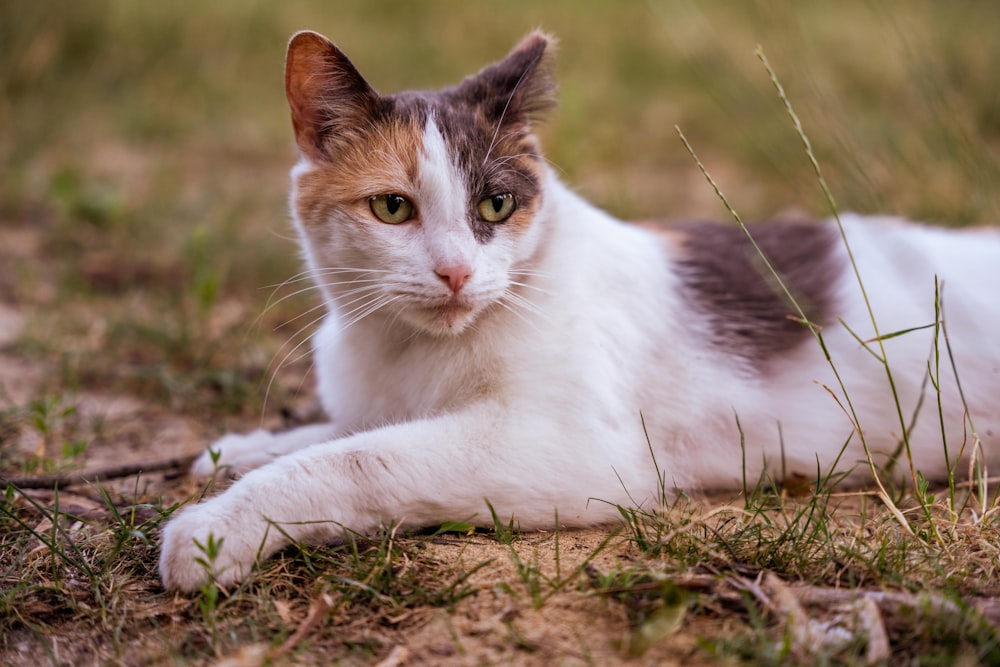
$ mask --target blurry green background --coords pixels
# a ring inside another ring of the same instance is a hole
[[[800,143],[753,49],[761,44],[798,111],[840,207],[957,224],[1000,222],[1000,2],[792,2],[578,1],[570,2],[231,0],[167,2],[0,0],[0,299],[31,312],[31,326],[18,351],[62,360],[59,382],[140,384],[178,401],[185,382],[239,387],[240,381],[223,377],[235,366],[260,375],[277,348],[246,333],[247,323],[262,311],[272,286],[298,271],[285,210],[287,170],[295,160],[282,87],[284,45],[292,32],[306,27],[325,33],[342,47],[374,86],[381,91],[448,85],[500,57],[528,30],[539,27],[559,37],[560,105],[541,132],[548,156],[568,181],[601,207],[627,218],[725,217],[724,211],[675,134],[678,124],[744,219],[759,219],[791,207],[819,216],[828,212]],[[264,317],[264,340],[304,304],[294,299]],[[231,331],[240,331],[242,344],[232,344]],[[212,377],[189,380],[194,370]]]

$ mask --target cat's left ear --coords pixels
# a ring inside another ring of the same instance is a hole
[[[555,105],[556,85],[552,74],[556,39],[540,31],[534,31],[525,37],[503,60],[488,66],[462,82],[456,90],[457,95],[467,98],[485,114],[487,121],[493,124],[511,125],[516,124],[528,125],[545,111]]]

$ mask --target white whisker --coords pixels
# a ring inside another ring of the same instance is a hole
[[[551,295],[552,293],[550,291],[533,284],[527,283],[511,280],[510,284],[515,286],[533,290],[545,295]]]
[[[538,324],[526,315],[520,308],[515,306],[523,306],[523,304],[518,304],[512,301],[508,303],[509,294],[505,294],[503,298],[495,302],[496,305],[504,309],[520,319],[521,321],[530,326],[537,331],[541,331],[538,326]],[[541,313],[533,312],[532,314],[539,315]]]
[[[326,316],[325,312],[324,314],[314,318],[300,329],[284,343],[279,347],[268,366],[266,371],[270,376],[264,393],[262,410],[265,409],[274,383],[279,372],[289,363],[287,359],[304,345],[312,340],[315,334],[315,330],[310,333],[297,343],[292,348],[289,352],[285,354],[279,362],[275,364],[274,359],[293,341],[305,331],[321,322]],[[296,362],[301,356],[295,360]]]
[[[378,285],[364,285],[344,292],[338,295],[338,305],[346,307],[366,298],[374,291],[378,289]],[[276,328],[283,328],[303,317],[318,310],[326,308],[327,304],[323,302],[279,324]],[[317,285],[313,287],[297,291],[295,294],[304,292],[321,287],[330,287],[342,284],[352,284],[354,281],[343,283],[333,283],[321,285]],[[343,304],[340,300],[341,298],[353,296],[357,294],[361,295]],[[373,282],[382,282],[380,281],[370,281]]]
[[[310,269],[296,274],[276,285],[266,286],[272,289],[272,293],[259,314],[255,320],[254,325],[258,324],[264,315],[281,303],[296,296],[321,287],[317,278],[347,273],[355,273],[362,275],[369,273],[389,273],[389,270],[377,269],[357,269],[345,267]],[[317,281],[314,285],[299,289],[276,300],[275,295],[280,289],[288,285],[306,280]],[[366,278],[356,277],[350,280],[339,283],[322,283],[323,286],[331,287],[341,284],[368,282],[379,282],[379,278]]]
[[[545,311],[540,308],[535,304],[521,296],[507,289],[504,294],[504,300],[508,301],[509,303],[535,315],[541,316],[545,316]]]
[[[347,315],[358,313],[341,327],[340,331],[344,331],[375,312],[397,301],[406,298],[402,295],[392,296],[388,296],[384,295],[379,297],[373,302],[366,306],[360,306]]]
[[[507,99],[503,110],[496,124],[490,145],[484,157],[482,164],[486,165],[498,140],[498,135],[502,126],[507,113],[514,96],[528,74],[528,71],[524,71],[512,89],[510,94]]]

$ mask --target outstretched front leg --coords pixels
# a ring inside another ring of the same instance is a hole
[[[340,432],[332,423],[323,423],[304,426],[288,431],[276,433],[260,429],[244,434],[228,434],[215,441],[193,463],[191,473],[197,476],[207,477],[220,472],[239,475],[269,463],[280,457],[313,445],[324,443],[334,439]]]
[[[614,502],[626,502],[619,477],[623,460],[616,461],[579,433],[571,434],[542,420],[522,418],[515,424],[503,418],[500,408],[486,405],[436,418],[396,425],[313,446],[291,453],[247,474],[221,495],[181,510],[164,528],[160,566],[162,580],[166,588],[193,591],[211,575],[224,586],[248,576],[257,559],[269,556],[292,541],[314,544],[343,539],[345,529],[370,534],[382,523],[397,519],[406,527],[426,526],[448,520],[469,520],[484,525],[491,525],[484,499],[488,499],[503,515],[515,514],[523,528],[551,526],[558,507],[560,521],[570,526],[612,521],[617,515],[613,505],[588,501],[591,496]],[[195,560],[204,557],[196,543],[207,544],[210,536],[221,546],[211,574]],[[575,451],[567,457],[567,444]]]

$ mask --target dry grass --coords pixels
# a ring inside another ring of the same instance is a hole
[[[437,2],[139,3],[0,3],[0,472],[29,478],[190,455],[222,431],[293,425],[312,411],[306,360],[275,369],[283,345],[299,333],[292,318],[313,304],[296,295],[265,311],[271,288],[299,270],[284,218],[286,175],[293,156],[280,79],[284,41],[292,31],[309,26],[333,36],[380,89],[447,84],[500,55],[526,31],[539,25],[561,37],[561,106],[544,134],[549,158],[594,201],[628,218],[719,217],[726,213],[673,133],[678,124],[744,218],[761,218],[791,205],[824,214],[823,194],[753,48],[762,43],[798,110],[840,207],[961,224],[1000,222],[1000,101],[992,65],[1000,59],[1000,10],[992,4],[912,2],[890,11],[865,3],[508,3],[500,8]],[[954,490],[887,489],[899,516],[870,494],[843,495],[822,478],[788,490],[763,479],[741,495],[673,498],[657,511],[624,507],[622,529],[524,534],[500,520],[494,530],[469,535],[456,524],[439,534],[381,534],[338,549],[289,548],[235,591],[208,587],[193,597],[164,594],[155,573],[159,527],[177,506],[208,491],[171,469],[94,484],[32,490],[7,487],[0,509],[0,664],[328,664],[558,664],[879,663],[996,664],[1000,555],[991,481],[985,507],[960,476]]]

